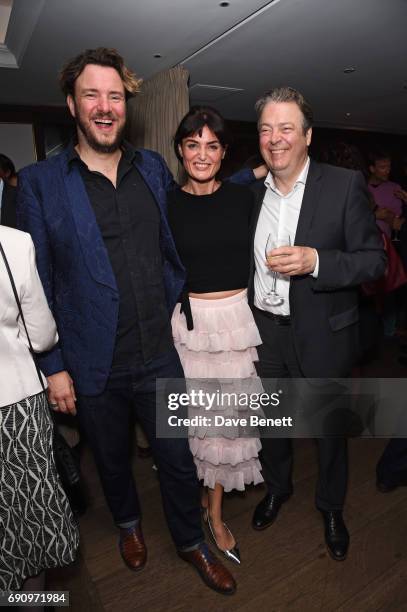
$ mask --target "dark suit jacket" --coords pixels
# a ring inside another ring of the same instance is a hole
[[[349,375],[352,365],[359,355],[359,334],[358,287],[361,283],[379,278],[385,271],[386,259],[381,238],[368,202],[365,183],[361,173],[311,161],[303,198],[294,245],[314,247],[319,251],[319,277],[315,279],[310,275],[291,277],[289,296],[293,333],[296,351],[304,376],[312,378],[325,377],[340,377]],[[264,181],[258,181],[253,187],[256,194],[257,207],[253,216],[252,231],[253,243],[259,214],[265,192]],[[249,286],[249,302],[253,304],[254,257],[252,248],[251,272]]]
[[[110,369],[116,335],[119,304],[119,295],[108,255],[79,171],[75,165],[68,166],[67,151],[59,155],[24,169],[20,171],[17,204],[18,226],[32,235],[36,250],[38,269],[50,307],[56,319],[60,342],[56,348],[40,356],[39,364],[46,376],[65,369],[72,375],[78,393],[95,395],[103,391]],[[160,239],[168,313],[171,314],[185,281],[185,272],[177,254],[166,216],[166,192],[174,185],[172,176],[160,154],[141,149],[134,163],[154,196],[161,214]]]
[[[1,210],[1,225],[7,226],[13,228],[17,228],[16,207],[16,198],[17,188],[13,186],[8,185],[4,183],[2,195]]]

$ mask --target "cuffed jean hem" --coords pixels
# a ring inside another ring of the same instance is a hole
[[[127,520],[129,521],[125,521],[118,523],[116,523],[116,526],[119,528],[127,529],[132,527],[136,527],[139,523],[140,521],[140,517],[136,518]]]
[[[200,539],[200,540],[194,543],[188,545],[182,546],[177,546],[177,550],[181,552],[187,552],[192,551],[198,549],[201,544],[205,542],[205,539]]]

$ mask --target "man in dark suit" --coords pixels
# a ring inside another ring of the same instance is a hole
[[[259,349],[258,373],[262,378],[305,377],[310,378],[347,377],[358,354],[358,299],[357,288],[360,283],[379,277],[385,270],[385,254],[368,202],[364,180],[360,173],[316,163],[308,158],[312,132],[312,111],[302,95],[292,88],[284,87],[267,92],[256,104],[261,153],[269,169],[266,181],[256,184],[258,210],[254,219],[252,272],[249,297],[263,342]],[[342,515],[347,483],[347,449],[344,437],[317,438],[319,461],[319,475],[316,492],[316,505],[324,517],[326,542],[331,556],[337,560],[344,559],[347,553],[349,537]],[[259,530],[266,528],[275,520],[282,504],[292,493],[292,452],[291,439],[262,439],[263,474],[269,491],[255,510],[252,526]],[[269,234],[277,248],[272,248],[266,264],[265,248]],[[272,275],[277,272],[275,291],[271,290]]]
[[[194,566],[208,586],[223,594],[232,594],[236,587],[233,577],[207,548],[201,527],[199,489],[195,467],[187,439],[156,438],[156,401],[155,386],[157,378],[183,378],[183,371],[172,341],[170,317],[185,280],[185,271],[177,255],[166,217],[166,191],[173,186],[172,177],[162,158],[157,153],[135,149],[123,139],[127,99],[138,91],[139,82],[114,49],[99,48],[81,53],[63,68],[60,79],[70,111],[77,124],[77,140],[59,155],[21,171],[19,179],[18,214],[20,228],[31,233],[36,246],[38,267],[49,303],[57,322],[60,341],[59,346],[40,357],[40,366],[48,378],[50,402],[56,410],[74,414],[77,399],[79,421],[93,451],[107,502],[120,532],[119,548],[124,561],[135,572],[143,568],[147,554],[140,523],[141,513],[130,462],[130,418],[134,411],[149,439],[157,467],[166,519],[180,557]]]
[[[15,167],[11,159],[4,154],[0,154],[0,224],[10,227],[16,228],[16,195],[17,175],[15,171]]]

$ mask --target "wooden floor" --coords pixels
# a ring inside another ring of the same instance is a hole
[[[71,608],[78,612],[112,612],[143,611],[147,612],[254,611],[258,612],[301,611],[407,611],[407,486],[385,495],[377,492],[375,486],[375,465],[387,440],[352,439],[349,443],[350,477],[345,516],[352,539],[347,561],[334,563],[326,552],[320,515],[314,508],[314,489],[317,472],[315,448],[312,440],[297,440],[295,446],[294,496],[283,506],[277,522],[265,532],[255,532],[250,528],[251,515],[256,504],[264,494],[263,486],[251,488],[243,495],[233,494],[226,496],[224,507],[225,517],[240,546],[243,564],[238,567],[225,561],[238,581],[238,592],[232,597],[217,595],[205,587],[194,571],[177,557],[165,523],[160,501],[158,482],[150,459],[135,460],[134,469],[143,507],[143,529],[148,548],[148,564],[140,574],[135,575],[122,564],[117,545],[117,533],[105,504],[91,455],[85,450],[82,466],[90,503],[87,513],[80,519],[81,545],[79,559],[74,566],[49,573],[48,588],[70,590]],[[405,376],[407,370],[396,367],[393,359],[390,376]],[[373,364],[367,374],[374,375],[375,367],[379,374],[379,364]],[[385,348],[393,358],[392,347]]]

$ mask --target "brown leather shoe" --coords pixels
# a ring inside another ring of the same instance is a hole
[[[122,557],[126,565],[133,571],[139,571],[144,568],[147,558],[147,551],[140,525],[138,525],[133,529],[120,529],[119,549]]]
[[[231,595],[235,593],[237,586],[235,580],[231,574],[222,564],[209,549],[206,543],[201,543],[197,549],[187,552],[178,549],[178,554],[181,558],[195,567],[205,584],[210,588],[222,594]]]

